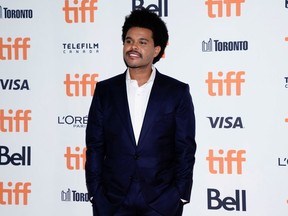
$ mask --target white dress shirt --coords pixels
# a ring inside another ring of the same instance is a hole
[[[156,73],[156,70],[154,66],[152,66],[152,72],[148,81],[143,85],[139,87],[137,82],[136,80],[132,80],[129,71],[127,71],[126,76],[126,84],[128,101],[130,113],[136,144],[138,144],[138,142],[146,110],[150,94],[154,81]]]

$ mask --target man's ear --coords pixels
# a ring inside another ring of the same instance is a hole
[[[157,57],[161,50],[161,47],[160,46],[156,46],[154,49],[154,58]]]

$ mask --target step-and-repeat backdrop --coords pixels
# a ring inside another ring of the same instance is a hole
[[[41,216],[61,215],[65,216],[92,215],[91,205],[87,199],[84,174],[85,152],[85,130],[87,122],[87,115],[94,89],[97,82],[123,72],[125,68],[122,57],[121,29],[126,15],[140,7],[145,7],[156,12],[167,24],[170,36],[166,54],[156,66],[163,73],[184,81],[190,85],[194,103],[197,122],[197,161],[195,165],[194,184],[191,203],[185,206],[184,215],[189,216],[241,215],[284,216],[288,215],[288,149],[287,141],[288,127],[288,0],[263,1],[259,0],[178,0],[128,0],[124,1],[86,0],[25,0],[0,0],[0,216],[26,215]]]

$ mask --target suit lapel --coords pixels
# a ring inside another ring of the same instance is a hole
[[[138,145],[140,146],[148,132],[151,126],[151,125],[156,118],[161,108],[162,99],[163,95],[165,92],[164,88],[160,87],[162,86],[162,82],[161,75],[157,70],[156,73],[156,74],[152,89],[151,90],[150,96],[149,99],[144,118],[140,135]]]

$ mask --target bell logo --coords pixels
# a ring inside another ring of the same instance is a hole
[[[18,37],[13,40],[11,37],[9,37],[5,40],[7,41],[5,43],[4,40],[1,36],[0,39],[0,60],[20,60],[20,54],[22,50],[22,58],[23,60],[27,60],[28,52],[28,48],[29,50],[30,46],[28,43],[30,40],[30,38],[22,38]]]
[[[235,86],[235,95],[240,97],[241,93],[241,89],[242,83],[245,83],[245,79],[241,78],[246,73],[243,71],[236,72],[232,71],[228,72],[225,77],[223,72],[219,71],[221,72],[217,72],[218,78],[214,78],[213,76],[213,72],[208,72],[208,77],[205,81],[206,84],[207,82],[208,88],[208,94],[211,96],[223,96],[224,88],[225,86],[226,92],[226,96],[231,96],[233,88],[232,90],[233,83]]]
[[[30,186],[31,188],[31,183],[29,182],[24,183],[22,182],[18,182],[14,184],[12,183],[14,182],[8,182],[6,187],[3,182],[0,182],[0,205],[18,205],[22,204],[24,205],[28,205],[28,196],[31,192]]]
[[[223,208],[228,211],[246,211],[247,207],[246,206],[246,191],[244,190],[235,190],[235,196],[233,197],[226,197],[223,199],[220,198],[220,191],[216,189],[212,189],[208,188],[207,190],[208,204],[208,209],[211,210],[218,210],[222,208]]]
[[[240,175],[242,174],[242,168],[243,164],[246,160],[245,156],[243,155],[247,152],[244,150],[237,150],[239,151],[233,150],[228,150],[226,155],[224,154],[224,150],[220,149],[218,152],[219,156],[214,156],[214,150],[210,149],[206,158],[208,162],[209,166],[209,172],[212,174],[222,174],[226,173],[229,174],[233,174],[233,170],[234,171],[234,173],[236,168],[236,173]]]
[[[8,147],[4,146],[0,146],[0,165],[7,165],[11,164],[14,166],[30,166],[31,164],[31,148],[29,145],[28,147],[22,146],[22,150],[21,153],[17,152],[16,153],[12,153],[8,152],[11,150]]]
[[[149,10],[153,12],[157,12],[159,17],[163,17],[161,16],[167,17],[168,15],[168,0],[158,0],[157,4],[152,4],[148,5],[145,7],[144,4],[145,4],[144,0],[132,0],[132,11],[143,8],[144,6],[148,11]],[[139,4],[136,5],[137,1]]]
[[[85,146],[82,150],[80,147],[75,147],[75,151],[76,152],[72,153],[71,147],[67,147],[66,150],[66,154],[65,152],[64,156],[66,159],[66,166],[68,170],[83,170],[85,169],[86,155],[86,150]]]
[[[4,109],[0,109],[0,132],[28,132],[28,124],[30,120],[31,122],[31,117],[28,115],[31,114],[31,110],[16,110],[15,112],[11,109],[8,110],[8,115],[5,115],[5,113]]]
[[[64,83],[66,87],[66,95],[70,97],[75,96],[80,96],[80,87],[81,89],[81,96],[87,96],[87,91],[88,85],[90,88],[90,96],[93,96],[97,81],[96,79],[98,76],[98,74],[83,74],[81,78],[79,74],[75,74],[74,77],[77,80],[71,80],[71,76],[70,74],[66,74],[66,79],[64,82]]]
[[[68,23],[79,23],[79,22],[79,18],[81,20],[80,22],[82,23],[86,23],[86,17],[88,13],[90,18],[89,20],[91,24],[92,23],[95,21],[95,11],[99,8],[94,5],[99,1],[97,0],[79,0],[81,1],[75,0],[71,1],[74,6],[70,6],[70,2],[69,0],[65,0],[65,3],[63,8],[61,9],[64,11],[65,15],[65,21]],[[78,4],[79,2],[80,6]]]
[[[207,5],[208,9],[208,16],[211,18],[219,17],[223,17],[223,9],[224,11],[225,9],[226,13],[224,16],[229,17],[231,17],[231,10],[233,5],[234,5],[236,16],[241,16],[241,4],[246,2],[244,1],[246,0],[207,0],[205,1],[205,5]],[[215,12],[214,10],[216,7],[216,14],[213,12]],[[224,6],[225,4],[225,8],[224,10]]]

